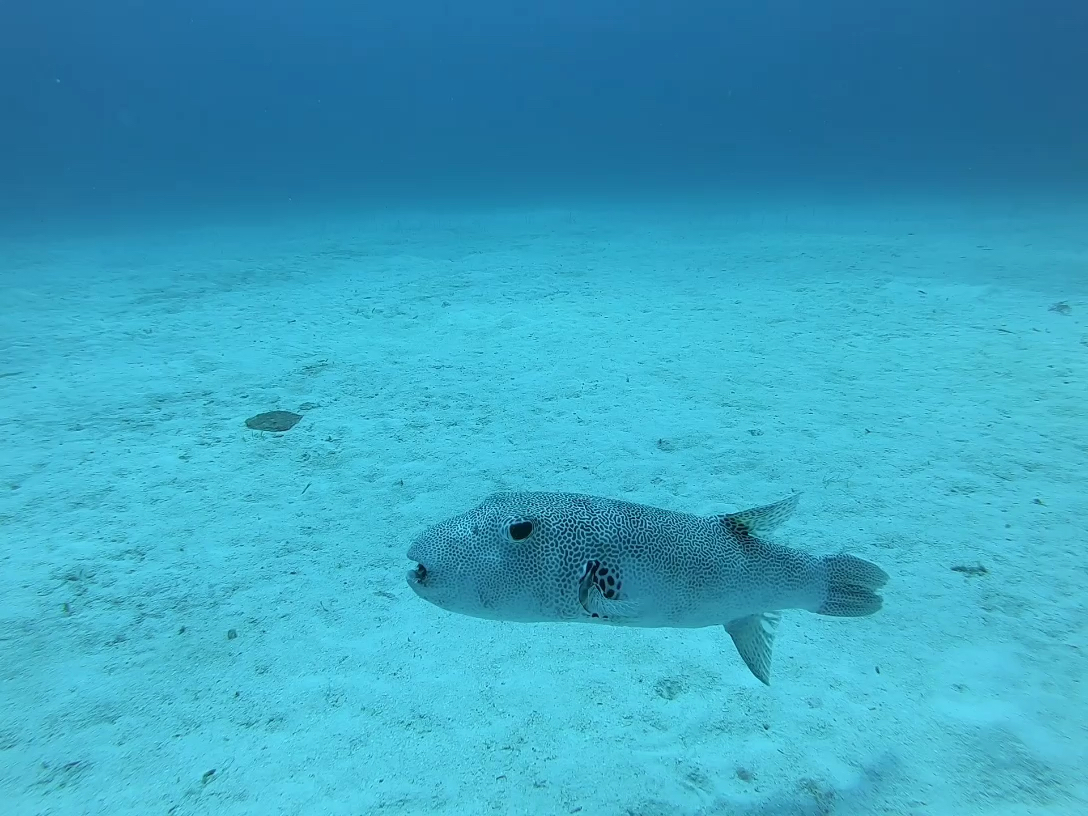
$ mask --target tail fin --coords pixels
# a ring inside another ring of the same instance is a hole
[[[822,561],[827,573],[828,585],[826,598],[816,612],[823,615],[841,617],[857,617],[870,615],[881,609],[883,598],[875,592],[885,585],[889,577],[884,570],[872,563],[848,554],[840,554],[824,557]]]

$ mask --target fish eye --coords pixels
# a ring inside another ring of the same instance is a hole
[[[530,521],[517,521],[508,525],[508,533],[511,539],[515,541],[522,541],[528,538],[533,533],[533,523]]]

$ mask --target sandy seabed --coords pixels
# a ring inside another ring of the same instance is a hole
[[[793,202],[654,209],[648,206],[309,213],[210,225],[5,236],[0,251],[0,799],[5,814],[589,814],[593,816],[702,816],[1084,814],[1088,798],[1088,206],[868,202],[840,206]],[[420,601],[405,584],[407,544],[427,525],[472,506],[494,489],[569,489],[704,514],[738,510],[803,491],[800,508],[775,538],[819,553],[845,549],[881,564],[891,576],[882,613],[844,621],[790,611],[780,627],[770,688],[752,678],[721,629],[671,630],[489,622],[451,614]],[[283,435],[247,429],[245,419],[269,409],[295,411],[304,419]]]

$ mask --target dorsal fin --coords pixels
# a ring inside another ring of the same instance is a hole
[[[782,524],[794,511],[799,501],[800,493],[796,493],[791,496],[778,502],[768,505],[734,513],[724,514],[717,517],[726,527],[732,530],[740,530],[756,537],[761,537],[769,533]]]

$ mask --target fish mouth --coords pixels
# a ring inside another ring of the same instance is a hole
[[[407,579],[409,584],[414,588],[425,585],[428,575],[428,569],[421,563],[417,563],[416,567],[407,573]]]

